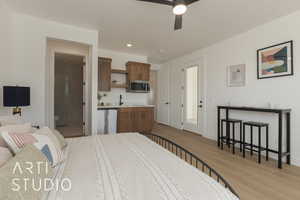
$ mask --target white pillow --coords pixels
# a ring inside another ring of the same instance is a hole
[[[41,151],[47,158],[53,167],[54,167],[63,161],[63,154],[61,150],[54,144],[48,136],[43,135],[31,134],[27,134],[13,133],[3,132],[2,135],[3,138],[10,148],[15,154],[21,151],[26,145],[31,144],[33,145]]]
[[[12,153],[10,152],[8,148],[0,147],[0,167],[4,165],[9,159],[13,157]]]
[[[60,148],[61,150],[59,141],[53,133],[51,129],[47,127],[43,127],[43,128],[36,130],[35,134],[39,135],[43,135],[48,136],[56,147],[56,148]]]
[[[0,147],[8,147],[1,135],[2,135],[2,132],[6,132],[11,133],[11,132],[18,133],[31,133],[32,131],[31,123],[25,123],[27,124],[10,125],[0,127]]]
[[[61,149],[64,149],[68,144],[64,137],[59,131],[55,129],[51,129],[51,130],[53,134],[54,136],[55,134],[55,136],[59,142],[60,144]]]
[[[65,149],[63,148],[67,146],[67,143],[63,137],[57,130],[51,129],[47,127],[44,127],[40,129],[35,132],[35,134],[44,135],[48,136],[61,150],[63,149]]]
[[[20,124],[24,124],[23,119],[22,121],[21,117],[17,116],[0,116],[0,126],[13,125]]]

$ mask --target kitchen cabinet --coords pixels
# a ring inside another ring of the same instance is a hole
[[[136,80],[149,81],[150,79],[150,69],[151,65],[150,64],[135,62],[130,62],[132,61],[128,62],[127,61],[126,68],[128,74],[127,77],[128,81],[138,81]]]
[[[106,92],[111,91],[111,67],[112,59],[108,58],[99,57],[98,60],[98,91],[104,91]]]
[[[118,109],[117,130],[118,133],[131,132],[133,132],[150,133],[152,130],[154,122],[154,108],[152,107],[131,107],[127,108],[120,108]]]
[[[117,122],[117,131],[118,133],[127,132],[132,132],[133,127],[132,118],[132,108],[120,108],[118,109]]]

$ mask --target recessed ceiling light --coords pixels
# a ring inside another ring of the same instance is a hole
[[[130,47],[134,46],[130,43],[127,43],[126,46],[130,48]]]

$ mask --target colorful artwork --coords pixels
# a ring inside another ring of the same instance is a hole
[[[258,79],[268,78],[275,77],[293,75],[293,59],[292,55],[293,51],[293,45],[292,41],[284,43],[283,43],[262,49],[261,49],[257,51],[258,61]]]

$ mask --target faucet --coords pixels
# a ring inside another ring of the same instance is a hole
[[[122,100],[123,96],[122,98],[122,95],[120,95],[119,104],[121,107],[124,103]]]

